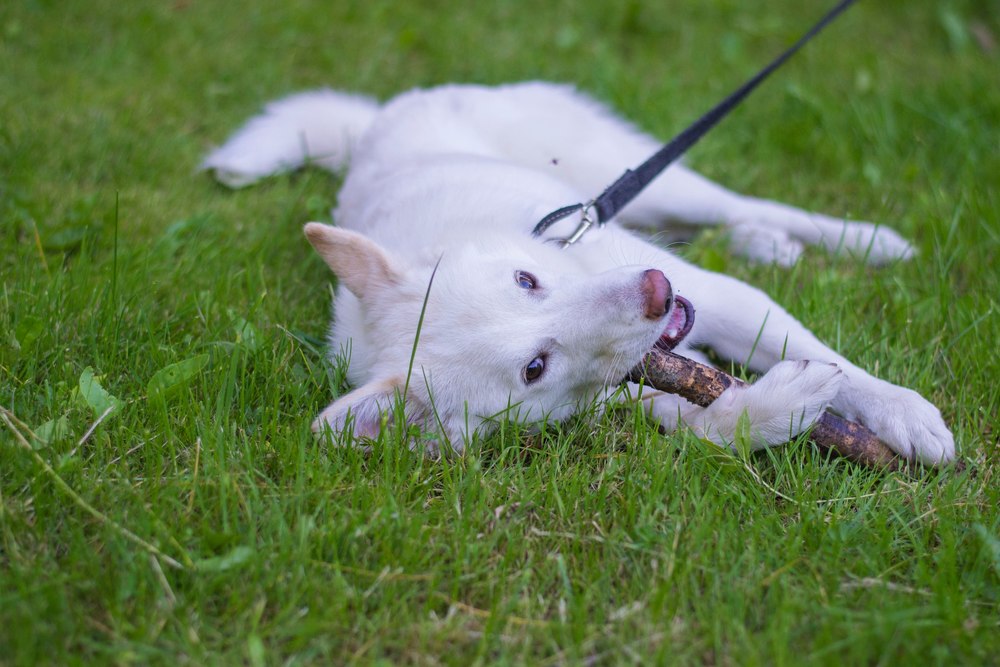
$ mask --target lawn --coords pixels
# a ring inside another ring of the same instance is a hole
[[[507,424],[454,460],[424,460],[387,436],[371,453],[320,446],[308,431],[314,413],[346,388],[343,362],[326,360],[323,349],[333,278],[300,234],[303,221],[329,218],[338,178],[310,169],[232,193],[195,170],[202,156],[270,98],[324,85],[386,97],[406,88],[452,81],[499,82],[536,78],[573,82],[666,139],[786,46],[831,3],[707,1],[661,2],[421,2],[13,0],[0,6],[0,557],[0,664],[761,664],[998,664],[1000,647],[1000,457],[998,453],[1000,241],[1000,22],[990,1],[860,2],[691,152],[690,164],[734,188],[823,211],[889,223],[920,248],[914,260],[878,269],[813,249],[792,270],[751,264],[731,254],[718,233],[706,233],[683,253],[760,285],[848,357],[885,379],[915,388],[939,406],[955,434],[965,469],[884,474],[825,457],[805,441],[744,458],[721,452],[684,433],[664,438],[629,409],[584,417],[530,436]]]

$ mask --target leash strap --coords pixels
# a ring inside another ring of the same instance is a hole
[[[666,144],[637,168],[628,170],[596,198],[585,204],[580,203],[560,208],[545,216],[536,226],[532,232],[534,236],[540,236],[553,224],[577,211],[583,211],[583,218],[578,228],[568,239],[563,240],[564,247],[574,243],[594,224],[602,226],[642,191],[645,187],[700,139],[731,111],[774,71],[782,65],[852,4],[856,0],[842,0],[796,42],[750,79]]]

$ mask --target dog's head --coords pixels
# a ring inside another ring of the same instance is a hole
[[[666,331],[684,326],[669,283],[659,270],[626,267],[592,275],[568,260],[565,253],[551,245],[507,246],[498,238],[470,244],[442,256],[433,274],[428,268],[412,269],[364,235],[312,222],[305,227],[307,237],[339,279],[340,285],[335,325],[351,340],[351,365],[359,365],[361,385],[326,408],[315,421],[313,430],[373,438],[402,404],[406,421],[443,433],[452,448],[461,449],[466,438],[484,425],[505,417],[524,422],[563,419],[616,385]]]

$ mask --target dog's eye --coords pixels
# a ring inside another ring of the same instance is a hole
[[[537,280],[534,275],[525,271],[519,270],[515,272],[515,281],[519,287],[529,290],[536,289],[537,285]]]
[[[543,373],[545,366],[545,358],[541,356],[534,359],[524,368],[522,373],[525,383],[530,384],[539,378]]]

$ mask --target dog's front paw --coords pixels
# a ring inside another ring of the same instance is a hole
[[[880,381],[877,392],[864,395],[864,399],[851,406],[853,414],[844,409],[845,415],[865,425],[870,429],[893,450],[905,458],[931,465],[942,465],[955,459],[954,437],[942,418],[938,409],[915,391]],[[844,396],[856,393],[845,391]]]
[[[833,364],[822,362],[801,360],[780,362],[752,385],[729,388],[704,411],[702,433],[714,441],[732,442],[740,415],[745,413],[749,419],[752,445],[757,448],[785,443],[811,426],[820,416],[838,393],[844,376],[840,368]]]

